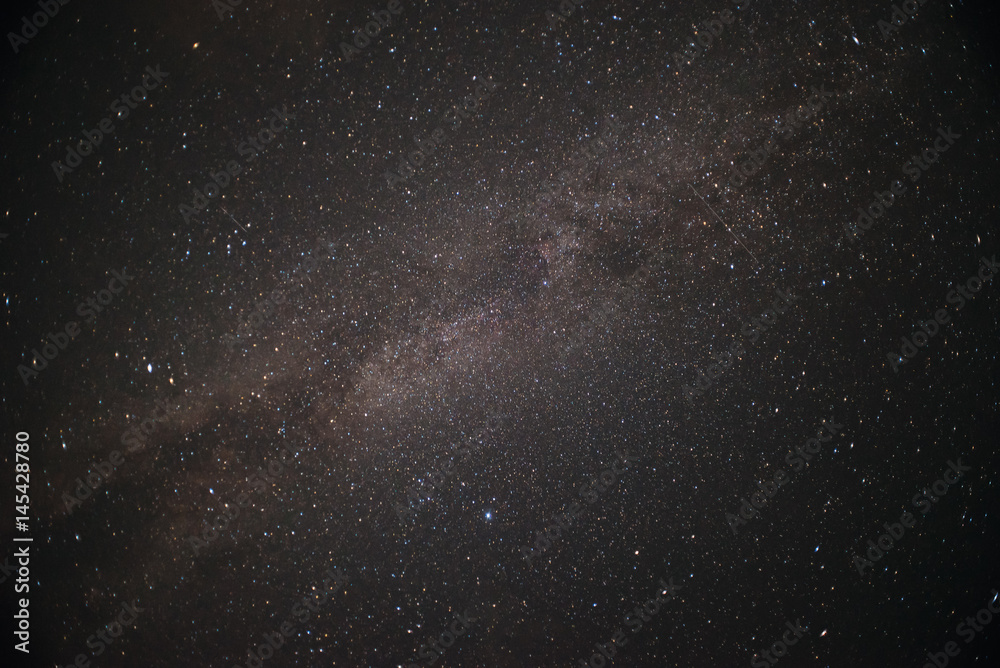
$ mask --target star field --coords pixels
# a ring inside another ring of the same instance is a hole
[[[69,2],[4,59],[2,147],[6,201],[0,225],[4,318],[3,420],[13,481],[15,433],[30,434],[31,655],[11,649],[13,665],[187,666],[772,666],[922,665],[953,640],[961,650],[948,665],[991,666],[1000,630],[982,620],[970,641],[955,627],[995,599],[997,372],[997,230],[997,73],[987,10],[963,1],[929,0],[897,26],[892,2],[475,2],[471,0],[271,3],[198,0],[159,5]],[[107,117],[115,127],[84,156],[80,141]],[[4,32],[19,32],[38,4],[13,7]],[[126,609],[137,613],[106,641],[99,634]],[[108,105],[124,94],[135,103],[126,116]],[[22,530],[3,530],[8,555]],[[141,82],[150,70],[165,74],[155,88]]]

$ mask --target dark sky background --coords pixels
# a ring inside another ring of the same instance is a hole
[[[401,13],[349,62],[340,49],[385,3],[245,2],[220,18],[210,0],[151,3],[70,1],[15,54],[6,38],[0,70],[3,205],[0,229],[3,476],[13,482],[15,433],[30,434],[29,531],[15,531],[14,489],[0,507],[2,560],[30,535],[31,655],[11,651],[12,665],[64,666],[83,653],[97,666],[237,666],[333,568],[348,578],[264,666],[428,666],[418,650],[468,608],[476,620],[434,666],[506,667],[578,666],[624,628],[613,666],[748,666],[796,620],[809,629],[779,666],[920,666],[952,640],[962,649],[951,666],[991,666],[1000,658],[1000,621],[965,643],[955,629],[997,590],[998,282],[990,281],[960,309],[945,296],[998,253],[996,8],[931,0],[887,38],[877,25],[894,11],[890,2],[584,2],[561,22],[546,16],[559,2],[400,1]],[[51,165],[106,117],[116,129],[60,183]],[[861,576],[852,560],[907,510],[917,524]],[[726,515],[780,469],[791,477],[734,536]],[[887,356],[942,307],[952,319],[896,372]],[[907,188],[870,229],[851,242],[843,229],[897,179]],[[911,499],[960,458],[971,469],[924,515]],[[100,657],[86,642],[133,600],[145,610]],[[83,330],[26,383],[18,369],[72,320]],[[111,102],[141,83],[147,65],[169,74],[126,118],[112,117]],[[92,495],[68,509],[65,495],[117,449],[125,459]],[[179,211],[231,159],[244,169],[189,220]],[[113,270],[135,276],[91,323],[77,314],[78,305],[108,286]],[[444,137],[403,184],[391,184],[385,175],[440,126]],[[939,137],[940,127],[960,136],[914,183],[902,167]],[[276,106],[296,116],[253,161],[238,148],[266,127]],[[785,460],[826,422],[844,425],[801,472]],[[634,634],[624,616],[662,590],[661,577],[682,589]],[[190,542],[243,492],[249,505],[196,554]],[[522,552],[574,501],[584,509],[528,563]],[[725,10],[734,19],[688,64],[675,56]],[[496,86],[457,127],[441,118],[486,79]],[[770,309],[777,289],[798,299],[756,338],[744,327]],[[808,101],[814,86],[832,95],[793,133],[778,121]],[[775,149],[741,187],[726,191],[730,175],[775,136]],[[634,459],[592,503],[582,494],[625,450]],[[706,392],[689,400],[684,389],[730,350],[737,350]],[[279,474],[256,487],[251,476],[289,449],[297,453]],[[5,10],[4,36],[38,8],[23,2]],[[288,298],[240,332],[259,304],[277,288]],[[144,422],[153,429],[133,451],[121,439]],[[449,465],[443,484],[407,493]],[[12,613],[14,575],[4,573],[3,598]]]

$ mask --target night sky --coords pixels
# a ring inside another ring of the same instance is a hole
[[[954,1],[666,2],[399,0],[354,3],[203,0],[161,3],[40,0],[8,7],[3,16],[0,259],[4,500],[0,507],[6,666],[670,667],[711,666],[995,666],[1000,658],[997,459],[1000,385],[1000,229],[995,8]],[[29,600],[29,654],[14,649],[21,598]],[[30,483],[15,479],[17,443],[24,440]],[[25,548],[29,575],[16,580]]]

